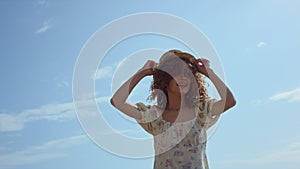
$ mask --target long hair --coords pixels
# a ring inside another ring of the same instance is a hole
[[[185,98],[187,106],[192,107],[196,105],[199,101],[201,102],[208,98],[207,90],[205,87],[206,81],[205,83],[204,76],[196,69],[196,60],[194,56],[188,53],[177,50],[170,50],[162,55],[157,66],[154,70],[153,79],[152,83],[150,87],[151,92],[148,98],[149,102],[155,100],[158,107],[164,107],[168,105],[168,100],[167,88],[170,82],[173,78],[172,75],[176,74],[180,68],[180,62],[184,63],[189,69],[191,73],[192,79],[191,85],[189,91],[185,94]]]

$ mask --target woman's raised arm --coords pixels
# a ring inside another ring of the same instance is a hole
[[[209,62],[208,60],[204,59],[197,59],[198,64],[197,65],[199,71],[210,79],[216,88],[221,98],[221,100],[216,101],[213,105],[212,110],[212,114],[217,116],[224,112],[230,108],[236,105],[236,101],[231,91],[228,87],[214,72],[210,67]]]
[[[153,75],[153,69],[156,64],[155,61],[149,60],[148,60],[142,68],[138,71],[129,79],[115,92],[110,101],[112,105],[125,114],[129,116],[138,120],[142,119],[141,118],[141,114],[140,111],[137,110],[135,106],[131,104],[126,102],[127,99],[133,89],[138,83],[141,79],[147,76]]]

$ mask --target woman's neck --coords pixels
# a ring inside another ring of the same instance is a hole
[[[173,93],[168,93],[168,100],[167,109],[170,110],[180,110],[181,108],[186,106],[184,97],[179,95],[171,94]]]

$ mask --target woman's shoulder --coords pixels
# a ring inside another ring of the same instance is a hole
[[[159,107],[155,105],[147,105],[141,102],[139,102],[135,104],[138,110],[141,111],[142,118],[141,122],[153,122],[155,120],[159,119],[161,117],[162,113],[161,109],[159,109]]]
[[[206,98],[205,100],[197,100],[196,102],[196,106],[202,111],[206,109],[207,107],[208,106],[212,104],[216,99],[212,98],[208,97],[210,98]]]
[[[162,109],[158,106],[156,105],[144,104],[143,102],[139,102],[135,104],[138,110],[143,111],[151,110],[155,110],[158,111]]]
[[[146,111],[151,108],[151,105],[147,105],[141,102],[139,102],[135,104],[137,109],[140,111]]]

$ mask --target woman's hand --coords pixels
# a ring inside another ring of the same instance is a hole
[[[199,72],[207,77],[209,77],[209,73],[208,72],[213,70],[210,68],[210,61],[206,59],[202,58],[199,59],[197,59],[196,62],[197,64],[196,65]]]
[[[151,60],[147,60],[147,61],[144,65],[140,70],[141,71],[146,74],[144,75],[146,76],[150,76],[154,74],[154,69],[156,68],[157,64],[155,61]]]

